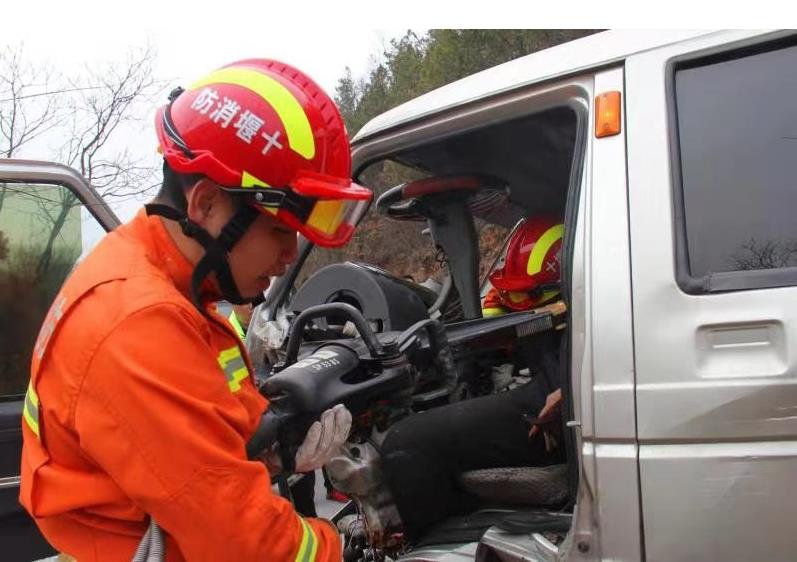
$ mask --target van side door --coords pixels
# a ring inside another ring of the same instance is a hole
[[[797,468],[797,150],[797,40],[793,33],[721,32],[631,56],[626,64],[628,169],[640,482],[646,560],[795,560],[797,507],[793,490]]]
[[[0,542],[3,560],[26,561],[53,554],[52,549],[42,537],[33,521],[19,503],[20,461],[22,443],[21,422],[33,346],[45,315],[55,295],[73,267],[99,240],[107,231],[118,225],[118,219],[80,175],[72,169],[50,163],[0,159],[0,471]]]

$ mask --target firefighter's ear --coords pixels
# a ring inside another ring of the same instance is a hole
[[[187,214],[189,219],[201,226],[213,236],[217,236],[232,215],[232,203],[229,195],[222,190],[211,180],[203,178],[187,191],[186,195],[187,203]]]

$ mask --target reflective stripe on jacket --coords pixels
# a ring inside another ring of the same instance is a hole
[[[241,340],[245,340],[246,332],[241,324],[234,310],[230,314],[228,318],[231,325]]]

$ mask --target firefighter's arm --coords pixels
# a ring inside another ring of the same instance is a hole
[[[142,511],[151,516],[176,542],[187,560],[341,560],[340,539],[332,526],[323,521],[300,518],[290,503],[272,492],[268,471],[261,462],[246,460],[245,437],[252,426],[250,415],[233,393],[196,319],[179,305],[163,304],[147,308],[125,319],[94,352],[76,407],[74,424],[84,450],[109,475]],[[239,392],[251,392],[251,400],[259,400],[245,379]]]

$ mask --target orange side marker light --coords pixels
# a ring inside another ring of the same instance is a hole
[[[610,91],[597,96],[595,100],[595,134],[596,138],[601,138],[619,134],[621,130],[621,96],[619,91]]]

